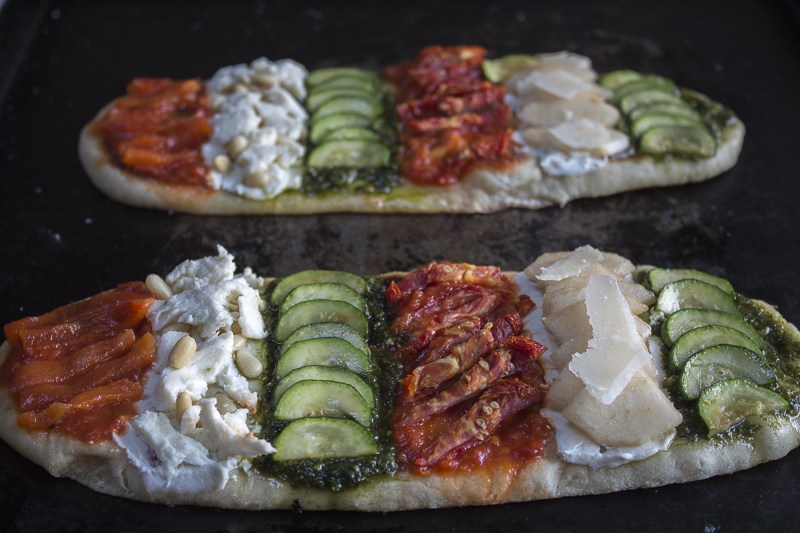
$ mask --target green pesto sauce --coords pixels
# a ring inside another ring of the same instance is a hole
[[[271,456],[262,456],[253,460],[254,467],[261,473],[281,478],[296,487],[307,487],[327,489],[335,491],[356,487],[361,483],[377,476],[393,474],[397,469],[396,452],[391,433],[390,417],[394,406],[394,392],[402,371],[401,364],[390,359],[395,347],[395,339],[390,333],[383,306],[383,293],[388,283],[378,278],[367,278],[367,290],[364,294],[370,328],[369,344],[372,374],[364,377],[375,393],[376,407],[372,413],[369,429],[376,438],[378,454],[352,458],[292,461],[274,461]],[[268,356],[264,381],[260,393],[261,417],[259,422],[261,429],[260,438],[273,442],[289,422],[272,419],[272,394],[276,381],[273,376],[280,344],[270,339],[267,343]],[[274,331],[278,318],[278,308],[268,308],[264,315],[268,331]],[[267,287],[266,297],[267,302],[276,282]]]
[[[719,144],[721,140],[721,134],[724,129],[734,124],[738,119],[732,110],[718,103],[713,101],[702,95],[693,91],[685,90],[681,92],[681,98],[687,102],[701,117],[704,123],[715,136]]]
[[[745,321],[756,329],[764,342],[765,347],[764,358],[777,377],[777,382],[763,386],[790,401],[792,407],[789,411],[778,413],[778,416],[793,417],[800,415],[800,343],[791,336],[785,324],[780,323],[749,299],[737,293],[736,303],[743,314]],[[687,401],[680,395],[680,372],[667,368],[663,385],[676,408],[684,416],[683,421],[677,429],[677,438],[692,441],[707,440],[713,443],[722,444],[736,440],[750,441],[760,426],[758,417],[745,420],[728,431],[709,438],[707,426],[698,413],[698,400]],[[653,335],[660,335],[660,324],[654,324]]]
[[[364,194],[389,193],[401,182],[401,178],[397,156],[397,140],[401,127],[395,111],[395,99],[391,90],[382,90],[381,97],[384,112],[370,128],[378,134],[379,142],[392,149],[392,160],[388,166],[355,168],[345,167],[315,168],[307,166],[303,180],[303,192],[310,196],[324,196],[332,193],[343,192],[350,194]],[[307,150],[308,155],[313,150],[313,146],[309,146]]]

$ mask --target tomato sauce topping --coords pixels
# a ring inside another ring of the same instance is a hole
[[[152,363],[155,350],[155,337],[150,333],[146,314],[156,299],[142,282],[121,284],[116,289],[58,309],[44,315],[26,318],[7,324],[3,330],[11,349],[0,370],[0,380],[9,390],[22,414],[16,419],[20,426],[30,431],[52,431],[73,436],[85,442],[100,442],[110,440],[114,433],[122,432],[126,424],[137,412],[135,404],[141,398],[143,391],[142,378]]]
[[[395,85],[397,96],[397,114],[404,127],[399,140],[404,144],[401,171],[406,178],[417,184],[445,186],[456,183],[471,170],[479,166],[508,167],[518,159],[511,141],[512,130],[510,126],[511,110],[509,105],[504,103],[505,87],[491,83],[483,76],[482,63],[487,50],[477,46],[456,46],[450,47],[432,46],[423,49],[415,59],[385,69],[384,75]]]
[[[533,302],[525,296],[514,297],[518,287],[497,268],[434,262],[391,284],[385,294],[395,316],[391,325],[392,332],[407,340],[393,355],[404,365],[404,377],[398,393],[392,421],[394,438],[401,467],[424,475],[431,472],[469,471],[479,468],[502,468],[516,474],[526,463],[542,455],[550,434],[550,425],[537,411],[546,393],[543,370],[537,359],[547,348],[530,338],[519,336],[524,326],[522,319],[534,308]]]
[[[136,78],[128,85],[126,96],[118,98],[105,117],[93,123],[91,127],[93,132],[102,137],[116,164],[132,171],[138,175],[163,183],[211,189],[211,173],[202,156],[201,147],[211,139],[212,131],[209,119],[213,113],[208,105],[206,92],[202,83],[198,80],[179,81],[160,78]]]

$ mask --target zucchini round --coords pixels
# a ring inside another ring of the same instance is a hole
[[[270,304],[276,307],[280,305],[292,290],[301,285],[319,283],[337,283],[345,285],[362,294],[366,291],[367,285],[366,280],[359,276],[344,271],[324,270],[306,270],[291,275],[281,280],[275,287],[270,298]]]
[[[333,338],[321,338],[297,342],[281,356],[276,366],[275,374],[280,380],[292,371],[299,368],[309,366],[324,366],[344,368],[357,374],[366,375],[370,370],[370,362],[368,356],[343,339]]]
[[[272,457],[275,461],[285,461],[315,459],[327,459],[343,457],[355,457],[376,454],[378,449],[374,438],[365,427],[350,419],[322,418],[304,418],[290,423],[275,440],[274,445],[277,451]]]
[[[365,339],[361,336],[350,326],[346,324],[333,322],[324,322],[322,323],[309,324],[294,331],[283,343],[280,347],[279,352],[281,356],[295,343],[300,341],[319,338],[326,338],[331,337],[340,338],[348,342],[358,349],[366,354],[371,352],[370,348]]]
[[[313,283],[301,285],[292,290],[284,300],[280,307],[280,314],[283,315],[293,306],[306,301],[317,300],[332,300],[343,301],[352,305],[363,313],[366,313],[366,304],[363,297],[356,291],[346,285],[338,283]]]
[[[764,385],[775,381],[776,377],[765,361],[754,352],[740,346],[718,345],[703,350],[692,356],[686,363],[681,376],[680,383],[681,395],[688,400],[697,399],[705,389],[717,382],[734,379],[747,379],[758,385]]]

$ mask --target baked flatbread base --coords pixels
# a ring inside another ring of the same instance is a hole
[[[669,449],[644,460],[612,468],[596,468],[566,463],[557,457],[552,437],[543,458],[529,464],[516,477],[501,470],[426,476],[399,473],[392,477],[371,482],[352,490],[337,492],[314,489],[296,489],[281,480],[262,476],[253,471],[235,470],[223,490],[188,494],[146,490],[140,472],[128,462],[125,451],[114,442],[97,445],[86,444],[65,436],[45,433],[29,433],[16,424],[18,413],[6,389],[0,391],[0,436],[22,455],[43,467],[54,476],[71,478],[99,492],[136,500],[173,505],[184,504],[251,510],[290,509],[297,501],[305,510],[327,510],[390,511],[474,505],[484,505],[581,495],[598,494],[687,482],[730,473],[783,457],[800,443],[800,429],[795,406],[792,412],[761,417],[760,427],[748,441],[734,440],[722,446],[716,443],[675,441]],[[784,320],[772,306],[756,300],[765,313],[784,326],[794,339],[800,340],[800,331]],[[0,349],[0,365],[9,352],[9,345],[5,342]]]
[[[331,193],[316,197],[293,191],[284,193],[271,200],[259,201],[249,200],[224,191],[203,191],[193,188],[163,184],[143,178],[114,164],[101,138],[93,134],[88,125],[82,130],[79,141],[79,156],[92,181],[104,194],[121,203],[133,206],[205,215],[266,214],[308,214],[341,212],[370,213],[487,213],[509,208],[537,209],[557,204],[563,205],[573,199],[606,196],[635,189],[679,185],[706,180],[725,172],[735,164],[742,147],[745,129],[741,121],[737,120],[723,131],[717,154],[710,159],[692,160],[669,158],[659,161],[647,155],[611,162],[601,169],[581,175],[552,177],[542,173],[535,161],[528,159],[513,169],[506,171],[487,169],[476,170],[459,183],[449,187],[422,187],[405,181],[388,194],[361,194]],[[105,113],[106,107],[94,120],[100,119]]]

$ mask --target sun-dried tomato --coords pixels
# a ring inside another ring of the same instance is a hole
[[[460,46],[448,47],[434,46],[423,49],[415,59],[386,69],[385,74],[395,85],[398,100],[397,113],[404,126],[400,139],[404,146],[401,173],[412,182],[423,185],[449,186],[455,184],[471,171],[482,166],[505,167],[514,163],[518,158],[511,146],[510,107],[504,103],[505,87],[490,83],[483,75],[481,67],[486,50],[475,46]]]

